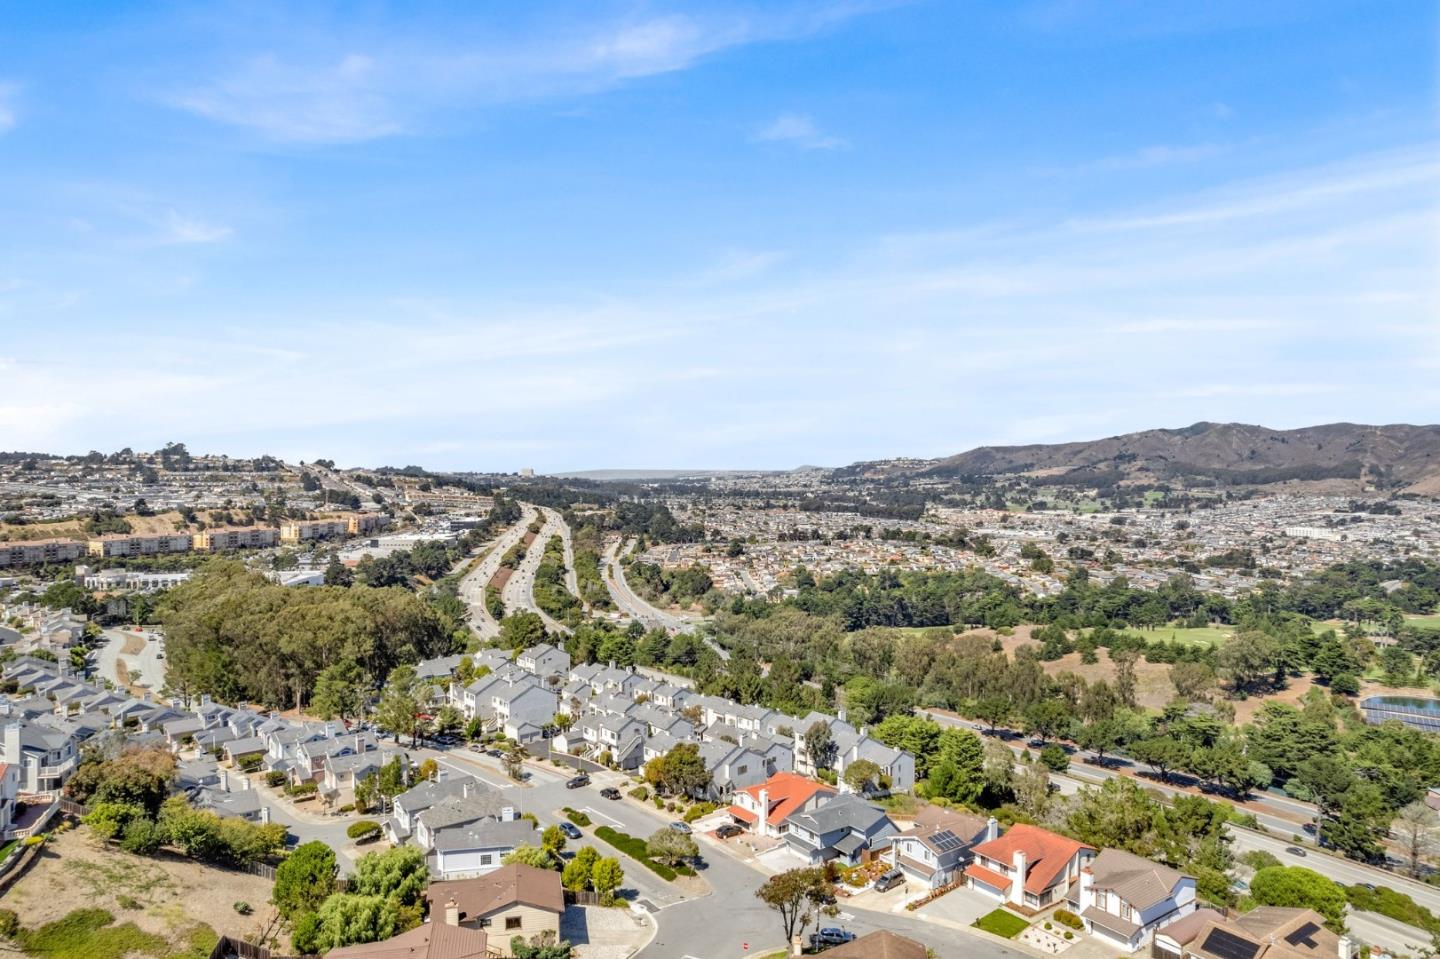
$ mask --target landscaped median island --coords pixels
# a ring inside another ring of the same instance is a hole
[[[1015,937],[1030,925],[1028,921],[1003,908],[998,908],[974,921],[973,926],[1007,939]]]
[[[650,857],[646,841],[629,835],[607,826],[600,826],[595,831],[596,836],[637,861],[668,881],[674,881],[678,875],[696,876],[694,869],[687,865],[679,864],[673,867],[656,861]]]

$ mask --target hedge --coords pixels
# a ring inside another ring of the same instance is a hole
[[[1064,909],[1059,909],[1053,915],[1054,920],[1073,929],[1082,929],[1084,924],[1080,917],[1071,911]]]
[[[568,807],[562,807],[567,819],[573,824],[579,827],[587,827],[591,825],[592,821],[586,813],[579,811],[567,806]]]
[[[382,830],[380,823],[372,820],[360,820],[348,826],[346,833],[349,838],[358,842],[374,839],[379,836]]]
[[[684,865],[674,868],[651,859],[648,854],[646,841],[615,830],[608,826],[600,826],[595,831],[596,836],[608,843],[668,881],[673,881],[681,874],[689,876],[695,875],[694,869]]]

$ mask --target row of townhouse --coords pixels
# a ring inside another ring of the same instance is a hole
[[[281,541],[281,530],[264,526],[222,527],[192,533],[132,534],[109,534],[89,539],[84,551],[90,556],[105,557],[125,557],[169,554],[193,551],[210,552],[272,547]]]
[[[20,651],[47,650],[54,653],[62,652],[84,639],[86,618],[67,608],[55,609],[35,603],[0,604],[0,619],[5,622],[0,627],[0,645],[10,646]]]
[[[0,568],[5,568],[74,562],[87,554],[87,543],[78,540],[44,539],[39,540],[0,542]]]
[[[389,517],[381,512],[357,513],[323,517],[310,520],[294,520],[282,522],[279,532],[279,542],[290,545],[308,541],[345,538],[364,535],[381,530],[389,524]]]

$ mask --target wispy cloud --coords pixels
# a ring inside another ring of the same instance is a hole
[[[165,213],[159,225],[161,231],[156,241],[164,245],[188,245],[217,243],[230,237],[233,233],[232,228],[220,224],[210,223],[184,215],[172,208]]]
[[[811,117],[801,114],[787,113],[779,116],[756,133],[754,139],[763,142],[778,142],[790,144],[804,149],[821,150],[832,150],[848,146],[847,140],[821,131]]]
[[[10,83],[0,83],[0,134],[6,133],[16,125],[18,118],[17,110],[15,104],[18,94],[18,86]]]
[[[1194,163],[1210,159],[1225,153],[1230,149],[1228,145],[1209,143],[1186,145],[1155,145],[1142,148],[1132,152],[1104,158],[1090,165],[1093,169],[1110,171],[1135,170]]]
[[[358,142],[417,131],[435,111],[461,106],[494,105],[551,97],[595,94],[637,79],[687,69],[715,54],[745,45],[803,38],[867,11],[874,5],[833,2],[816,5],[773,4],[714,12],[691,11],[637,16],[633,10],[601,11],[588,23],[514,34],[507,23],[454,22],[426,33],[410,23],[392,23],[366,34],[338,30],[333,38],[320,29],[291,42],[286,53],[275,53],[271,37],[250,42],[272,44],[265,52],[242,52],[230,58],[232,65],[217,76],[179,81],[162,100],[197,115],[256,132],[272,140],[305,144]]]

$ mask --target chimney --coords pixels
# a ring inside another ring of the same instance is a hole
[[[1024,889],[1028,865],[1026,852],[1022,849],[1016,849],[1012,855],[1012,868],[1013,872],[1009,899],[1012,904],[1024,906]]]
[[[759,791],[758,798],[759,806],[757,824],[757,835],[765,836],[768,823],[769,797],[768,788],[762,786]]]
[[[837,717],[840,721],[845,722],[847,716],[847,712],[843,707],[837,711]]]
[[[989,842],[995,840],[999,835],[999,828],[997,819],[992,816],[987,819],[983,842]]]
[[[1093,870],[1088,866],[1080,870],[1079,881],[1079,899],[1081,910],[1089,907],[1094,904],[1093,881]]]
[[[444,915],[445,923],[450,926],[459,926],[459,912],[458,903],[453,895],[446,902],[444,907],[445,911]]]
[[[461,792],[462,798],[469,798],[471,792],[473,780],[467,777],[462,783],[462,790]]]
[[[262,804],[260,808],[260,820],[262,824],[269,824],[271,821],[271,811],[269,806]]]
[[[220,776],[220,785],[223,791],[229,792],[228,770],[222,768],[219,772]]]
[[[791,953],[792,957],[799,957],[803,955],[803,948],[801,935],[797,934],[792,938]]]
[[[21,725],[17,722],[6,724],[4,731],[4,758],[6,762],[19,764],[22,759],[20,742],[21,730]]]
[[[1353,959],[1356,953],[1354,941],[1347,935],[1339,938],[1338,947],[1338,959]]]

